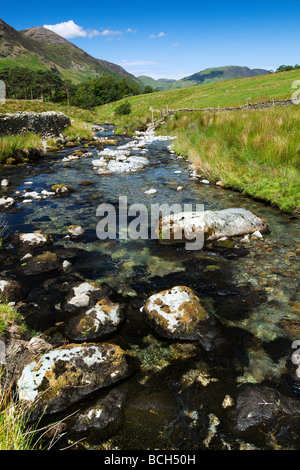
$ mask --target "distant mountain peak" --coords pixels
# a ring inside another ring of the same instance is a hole
[[[69,42],[64,38],[56,33],[46,28],[42,27],[31,27],[25,30],[19,31],[22,34],[36,40],[43,41],[47,41],[54,44],[64,44]]]

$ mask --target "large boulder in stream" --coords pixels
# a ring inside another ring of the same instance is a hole
[[[100,344],[90,343],[79,344],[70,344],[50,351],[44,354],[38,359],[25,366],[17,385],[20,400],[32,406],[32,412],[29,419],[35,420],[45,413],[55,413],[63,410],[95,391],[110,386],[124,378],[129,374],[129,366],[123,351],[119,346],[106,343]]]
[[[184,340],[198,340],[201,345],[208,351],[224,342],[220,330],[217,319],[202,306],[199,299],[190,287],[182,286],[177,286],[160,292],[149,297],[143,309],[145,319],[159,335],[166,338]]]
[[[261,217],[248,210],[240,208],[231,208],[218,211],[181,212],[165,216],[160,219],[156,232],[158,236],[159,241],[163,243],[180,243],[192,239],[191,235],[197,236],[202,234],[206,240],[216,240],[223,237],[229,237],[246,235],[257,231],[264,232],[268,229],[267,222]]]

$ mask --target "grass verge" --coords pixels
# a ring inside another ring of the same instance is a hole
[[[187,156],[196,166],[202,174],[214,181],[220,180],[225,187],[236,189],[247,195],[267,201],[287,212],[300,212],[300,131],[299,108],[295,106],[288,108],[272,108],[257,110],[222,112],[198,112],[183,114],[179,113],[170,118],[165,126],[158,131],[178,136],[173,145],[174,149],[183,156]]]
[[[40,136],[33,133],[29,133],[25,135],[8,135],[0,137],[0,164],[7,158],[13,155],[16,150],[23,149],[42,148],[42,140]]]

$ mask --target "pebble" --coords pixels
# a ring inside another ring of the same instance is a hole
[[[177,191],[180,191],[184,189],[182,186],[178,186],[177,189]]]
[[[8,186],[11,184],[9,180],[7,179],[3,179],[1,182],[1,186],[3,187],[7,187]]]
[[[201,183],[206,184],[210,184],[210,183],[207,179],[203,179],[202,181],[201,179]]]

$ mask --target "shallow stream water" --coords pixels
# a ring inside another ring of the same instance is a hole
[[[273,207],[246,197],[239,193],[191,179],[188,162],[169,152],[169,141],[156,141],[147,146],[150,164],[143,169],[132,173],[98,175],[91,163],[96,158],[97,150],[91,150],[96,156],[77,160],[67,164],[61,160],[72,153],[71,149],[47,154],[37,165],[5,170],[1,177],[9,177],[13,184],[6,191],[7,196],[23,190],[33,191],[50,190],[52,185],[63,183],[73,187],[75,191],[66,197],[36,200],[26,205],[18,201],[14,209],[3,213],[8,228],[7,233],[40,231],[62,235],[58,242],[67,248],[74,247],[84,250],[84,255],[74,261],[73,270],[87,280],[107,283],[114,289],[116,298],[126,305],[127,321],[109,341],[120,345],[131,358],[133,370],[131,377],[117,386],[127,394],[124,415],[119,430],[105,440],[95,437],[86,445],[108,449],[164,449],[239,448],[241,441],[227,425],[222,404],[226,394],[235,399],[242,383],[268,383],[299,398],[300,388],[294,377],[295,366],[291,361],[293,339],[297,339],[287,325],[294,320],[299,322],[299,219],[288,216]],[[99,204],[110,203],[117,207],[119,196],[128,196],[128,205],[139,202],[149,207],[155,203],[204,204],[206,209],[217,210],[233,207],[249,209],[268,220],[269,232],[261,239],[252,239],[248,244],[238,239],[207,245],[202,251],[188,251],[183,247],[161,245],[155,240],[99,240],[96,235],[96,210]],[[201,300],[222,323],[230,345],[225,352],[206,352],[195,342],[170,341],[160,338],[145,324],[141,316],[140,309],[150,295],[176,285],[190,286]],[[79,223],[85,230],[84,236],[77,240],[63,239],[67,226]],[[113,127],[108,126],[106,131],[97,133],[98,137],[113,135]],[[129,137],[117,137],[120,145],[129,141]],[[143,192],[153,187],[158,191],[150,196]],[[88,186],[79,184],[86,180],[90,182]],[[183,191],[177,191],[177,186],[183,186]]]

